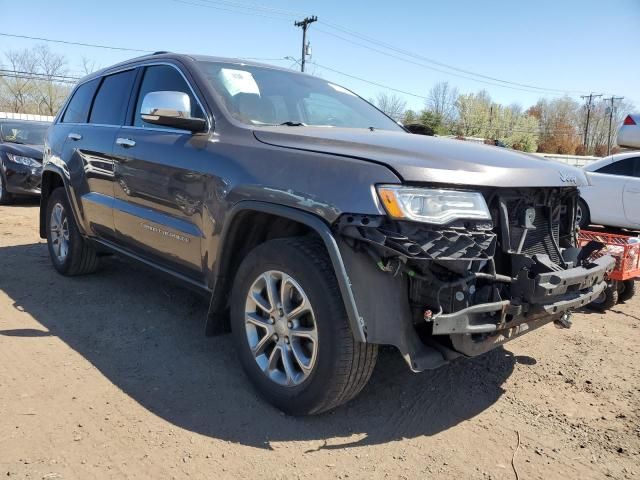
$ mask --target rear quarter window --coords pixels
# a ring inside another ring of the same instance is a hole
[[[65,111],[61,121],[63,123],[86,123],[92,100],[96,89],[100,79],[95,79],[79,86],[75,91]]]
[[[608,174],[622,176],[633,176],[634,174],[635,158],[628,158],[626,159],[620,160],[600,168],[601,169],[596,170],[597,173]]]

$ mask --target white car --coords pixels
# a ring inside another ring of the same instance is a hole
[[[624,120],[618,131],[617,138],[617,143],[619,146],[631,148],[640,148],[640,114],[630,114]]]
[[[612,155],[586,165],[583,169],[591,185],[580,189],[581,199],[580,197],[577,213],[577,222],[581,228],[594,224],[621,228],[640,229],[640,151]]]

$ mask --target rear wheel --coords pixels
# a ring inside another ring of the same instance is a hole
[[[0,163],[0,204],[9,204],[13,201],[13,196],[7,191],[6,187],[6,183],[2,173],[2,166]]]
[[[619,302],[624,302],[628,301],[635,295],[636,289],[636,284],[634,279],[626,280],[621,283],[621,287],[619,291],[618,298]]]
[[[48,249],[53,265],[59,273],[69,276],[92,273],[99,267],[99,260],[93,247],[81,236],[72,214],[64,188],[60,187],[53,191],[48,199],[46,217],[47,224],[46,228]]]
[[[590,224],[590,216],[588,207],[585,201],[582,198],[578,199],[576,214],[576,221],[577,225],[581,228],[587,228]]]
[[[618,289],[616,285],[611,285],[606,287],[600,295],[589,304],[589,306],[596,310],[601,311],[605,311],[610,309],[614,307],[618,302],[619,298],[618,293]]]
[[[356,342],[353,337],[332,265],[322,243],[314,238],[302,237],[272,240],[255,248],[243,261],[235,278],[231,301],[231,318],[233,334],[243,368],[258,391],[272,404],[286,413],[294,415],[319,414],[348,401],[358,394],[370,378],[377,356],[377,345]]]

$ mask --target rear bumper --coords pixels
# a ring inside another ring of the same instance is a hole
[[[514,279],[512,285],[512,298],[504,301],[474,305],[459,311],[434,317],[432,321],[432,335],[449,335],[456,351],[468,356],[478,355],[527,332],[559,318],[568,311],[589,304],[606,288],[606,275],[612,271],[615,266],[615,259],[609,255],[596,259],[589,267],[581,267],[537,275],[532,279],[524,272]]]

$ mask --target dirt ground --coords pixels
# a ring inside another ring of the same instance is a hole
[[[123,259],[110,258],[98,274],[72,279],[59,276],[50,265],[47,250],[37,233],[38,205],[28,202],[0,209],[0,476],[8,478],[52,479],[131,478],[349,478],[473,478],[516,479],[512,459],[520,479],[581,478],[640,478],[640,297],[603,314],[584,312],[575,315],[571,330],[559,330],[549,325],[478,359],[457,361],[436,371],[411,375],[396,351],[383,350],[371,381],[359,397],[333,413],[311,418],[287,418],[257,397],[237,364],[229,337],[204,337],[205,301],[197,295]]]

